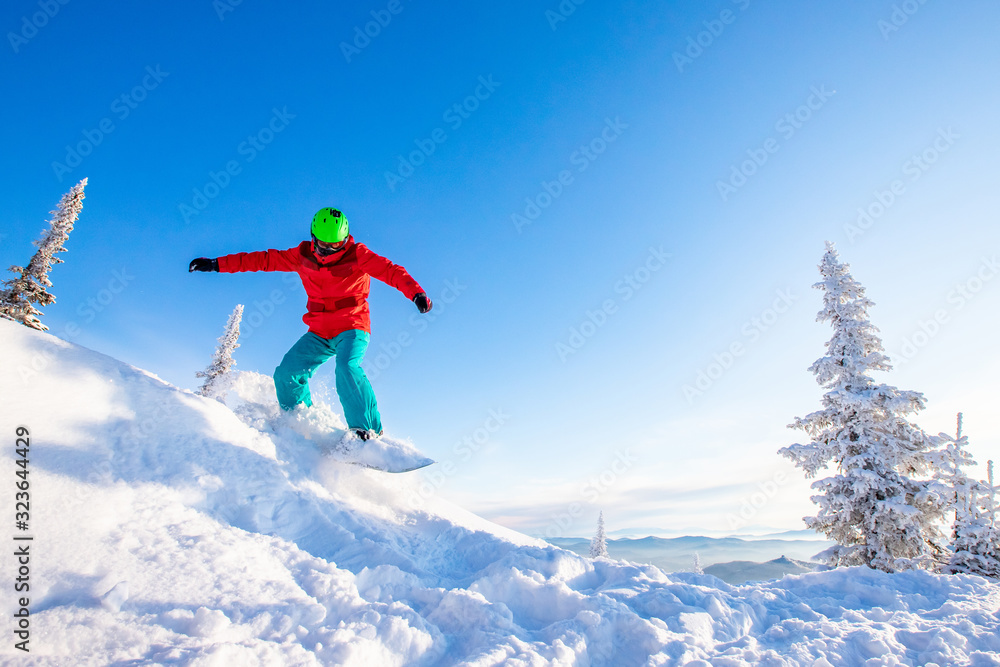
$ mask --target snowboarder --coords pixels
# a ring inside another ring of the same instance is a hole
[[[273,374],[277,397],[282,410],[292,410],[301,404],[312,406],[308,380],[322,363],[336,355],[336,388],[349,427],[362,441],[382,436],[381,419],[372,387],[360,364],[370,340],[370,315],[368,301],[371,275],[397,289],[413,301],[422,314],[431,311],[432,303],[422,288],[404,268],[373,252],[350,236],[347,217],[339,210],[327,207],[317,212],[311,223],[311,239],[287,250],[270,250],[226,255],[213,259],[202,257],[190,261],[189,271],[213,271],[227,273],[254,271],[285,271],[298,273],[308,297],[307,311],[302,319],[309,329],[287,352]]]

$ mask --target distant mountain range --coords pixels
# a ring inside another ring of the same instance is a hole
[[[712,565],[704,568],[704,573],[713,575],[732,585],[738,585],[750,582],[767,581],[781,578],[789,574],[801,574],[815,571],[821,567],[818,563],[801,561],[782,556],[776,559],[766,562],[734,561]]]
[[[647,537],[639,539],[607,539],[608,554],[613,558],[652,564],[668,572],[693,571],[695,553],[699,557],[703,570],[731,584],[780,578],[786,574],[797,574],[815,570],[820,564],[811,561],[812,557],[831,546],[831,542],[815,540],[789,539],[745,539],[733,537],[718,538],[701,536],[685,536],[673,538]],[[555,538],[547,541],[557,546],[585,556],[589,551],[590,540],[582,538]]]
[[[734,531],[708,530],[700,528],[633,528],[619,529],[607,532],[608,537],[616,539],[639,539],[649,536],[667,538],[691,536],[696,534],[701,536],[719,538],[732,537],[749,540],[768,539],[802,540],[807,541],[824,541],[823,537],[814,530],[804,528],[792,530],[760,525],[746,526]]]

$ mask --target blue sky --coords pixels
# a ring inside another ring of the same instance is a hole
[[[821,295],[811,288],[825,240],[833,240],[877,305],[872,315],[898,368],[883,379],[929,398],[918,423],[931,432],[953,429],[954,413],[963,409],[976,458],[1000,458],[995,346],[1000,287],[996,274],[1000,89],[995,2],[759,3],[551,2],[439,7],[405,0],[336,6],[324,3],[182,2],[160,6],[16,1],[1,10],[3,66],[0,252],[6,265],[27,261],[49,211],[74,182],[89,177],[84,213],[52,278],[58,302],[44,311],[51,331],[193,389],[229,313],[238,302],[247,305],[238,368],[269,373],[301,333],[305,293],[283,274],[188,275],[190,258],[293,245],[305,238],[315,209],[333,205],[348,213],[356,239],[408,269],[437,303],[429,318],[384,284],[372,288],[373,334],[367,361],[388,432],[407,437],[453,472],[429,474],[426,487],[505,525],[536,534],[590,534],[602,507],[610,529],[725,531],[760,526],[794,530],[811,510],[807,481],[775,452],[800,438],[785,425],[818,407],[821,391],[806,369],[821,354],[830,329],[814,322]],[[335,406],[332,367],[319,371],[316,384]]]

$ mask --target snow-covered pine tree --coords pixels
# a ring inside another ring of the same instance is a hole
[[[238,304],[228,318],[224,334],[218,340],[219,344],[212,358],[212,362],[206,370],[197,372],[195,376],[207,378],[198,393],[203,396],[224,400],[228,389],[227,376],[235,362],[232,357],[232,353],[239,345],[240,325],[244,308],[243,304]]]
[[[607,549],[606,540],[605,525],[603,515],[603,511],[601,511],[599,516],[597,532],[592,540],[589,553],[591,558],[596,558],[601,557],[605,558],[609,557]]]
[[[819,268],[823,280],[813,286],[824,291],[824,305],[816,320],[831,322],[835,333],[827,344],[827,353],[809,368],[825,389],[821,410],[797,419],[789,427],[805,430],[812,442],[784,447],[778,452],[790,459],[810,477],[833,464],[837,474],[815,481],[811,487],[820,493],[811,498],[820,508],[817,516],[804,518],[806,524],[837,543],[827,554],[832,566],[864,565],[886,571],[933,566],[940,556],[939,525],[947,502],[935,481],[919,478],[932,470],[931,454],[939,442],[904,417],[925,408],[924,395],[873,381],[870,372],[892,370],[875,326],[870,323],[868,311],[874,304],[866,297],[864,287],[852,277],[849,265],[840,262],[834,245],[828,242]]]
[[[955,550],[959,542],[959,534],[962,533],[975,504],[977,483],[966,474],[964,469],[977,464],[967,450],[968,438],[963,433],[963,414],[958,412],[956,423],[956,435],[953,437],[943,433],[938,438],[945,444],[942,449],[934,454],[935,462],[935,478],[941,483],[943,494],[949,501],[947,509],[953,518],[951,536],[951,555],[942,564],[942,570],[952,572],[951,564],[955,559]]]
[[[698,552],[695,552],[693,559],[693,573],[698,575],[704,574],[703,566]]]
[[[997,500],[998,487],[995,482],[994,473],[994,460],[989,460],[987,465],[988,477],[980,487],[981,493],[980,507],[985,518],[985,522],[988,526],[988,535],[984,541],[991,545],[993,577],[1000,578],[1000,505]]]
[[[1000,578],[1000,526],[997,521],[996,487],[994,483],[993,460],[988,463],[987,481],[975,482],[965,477],[964,489],[956,486],[955,518],[951,558],[947,570],[953,573],[968,573],[991,577]],[[965,441],[959,430],[959,441]]]
[[[977,464],[966,449],[969,443],[968,437],[962,434],[962,415],[960,411],[956,420],[956,434],[952,436],[942,432],[937,438],[944,445],[940,450],[933,452],[930,457],[933,462],[934,477],[939,483],[939,490],[943,498],[947,499],[946,511],[952,517],[951,546],[952,551],[945,554],[941,564],[941,569],[946,572],[950,572],[950,562],[954,547],[960,518],[965,516],[974,501],[973,496],[976,484],[965,472],[964,468]]]
[[[55,297],[46,290],[53,285],[48,276],[52,265],[64,261],[54,255],[66,251],[64,245],[81,212],[87,178],[84,178],[62,197],[56,210],[52,211],[49,229],[44,232],[41,239],[34,242],[38,249],[26,267],[11,266],[9,270],[21,275],[3,282],[4,289],[0,290],[0,316],[19,322],[34,329],[43,330],[49,329],[38,319],[42,312],[33,305],[46,306],[55,302]]]

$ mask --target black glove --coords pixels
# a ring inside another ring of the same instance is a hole
[[[219,270],[218,260],[213,258],[208,258],[200,257],[202,258],[197,258],[191,261],[189,267],[189,272],[197,271],[206,272],[218,272]]]
[[[432,301],[427,297],[425,293],[421,292],[416,295],[413,299],[413,301],[417,307],[420,313],[426,313],[432,309]]]

